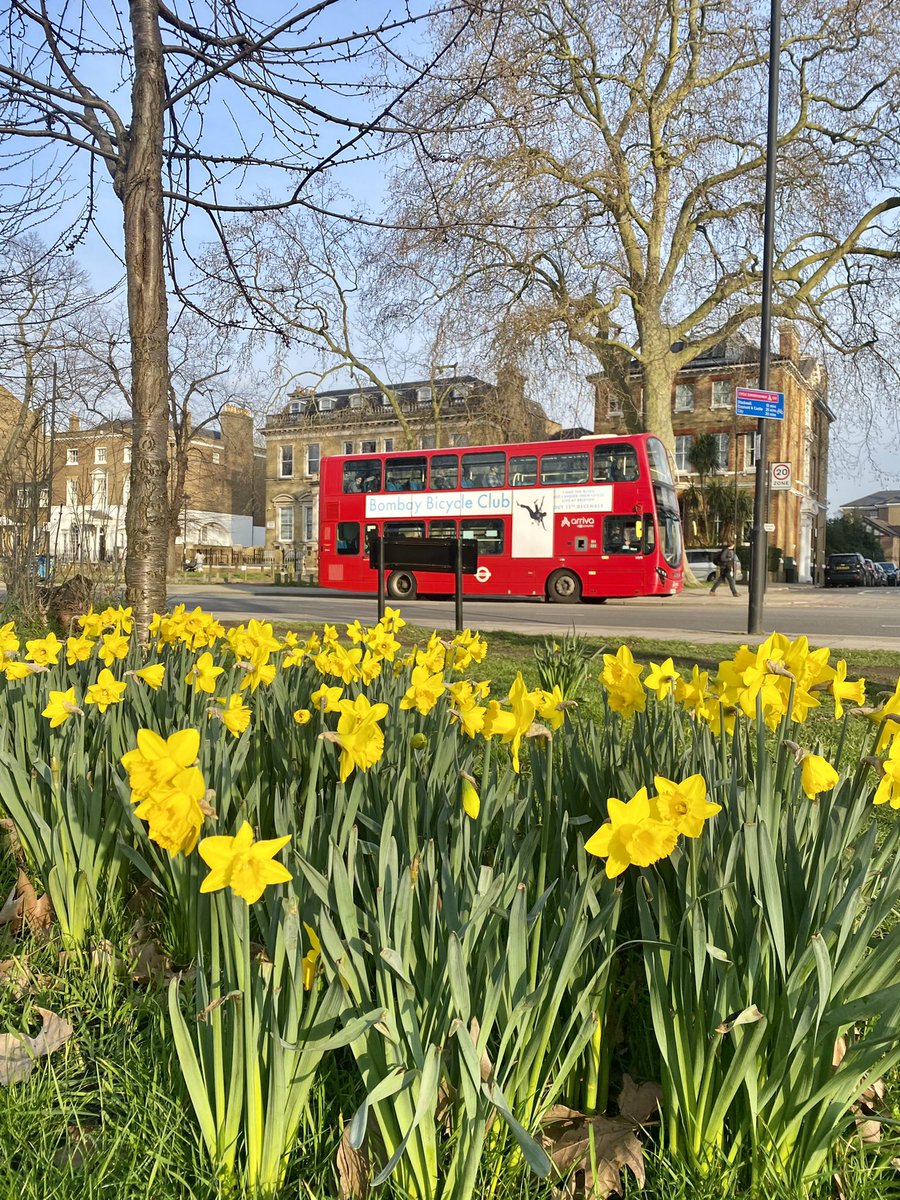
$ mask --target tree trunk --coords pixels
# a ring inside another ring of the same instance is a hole
[[[165,84],[163,56],[156,0],[130,0],[130,17],[134,49],[134,77],[132,93],[132,120],[125,175],[119,182],[124,212],[124,242],[132,364],[132,452],[130,496],[126,514],[127,552],[125,573],[128,603],[132,605],[138,630],[145,630],[153,612],[164,610],[166,597],[166,561],[168,537],[167,471],[168,427],[168,353],[167,302],[164,263],[164,213],[162,191],[163,135]]]
[[[664,443],[675,467],[675,440],[672,419],[672,388],[674,380],[674,371],[664,330],[652,338],[649,345],[642,338],[643,366],[643,399],[644,421],[647,432],[655,435]]]

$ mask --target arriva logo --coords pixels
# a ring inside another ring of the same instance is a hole
[[[561,528],[575,527],[576,528],[593,528],[595,524],[595,518],[592,516],[574,516],[570,517],[566,516],[560,522]]]

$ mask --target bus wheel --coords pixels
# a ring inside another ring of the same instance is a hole
[[[547,581],[547,598],[554,603],[576,603],[580,602],[582,589],[580,580],[573,572],[563,569],[554,572]]]
[[[386,583],[386,591],[390,598],[399,600],[416,598],[417,591],[415,578],[411,573],[404,571],[394,571],[388,577]]]

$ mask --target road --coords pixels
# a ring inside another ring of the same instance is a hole
[[[465,622],[471,628],[541,634],[570,631],[599,636],[648,636],[709,642],[746,638],[747,590],[741,588],[739,600],[727,593],[687,592],[678,597],[611,600],[603,605],[553,605],[540,601],[499,599],[466,601]],[[771,587],[766,596],[764,628],[795,636],[806,633],[815,644],[900,651],[900,588],[822,590],[803,585]],[[190,607],[200,605],[226,620],[245,621],[252,617],[283,621],[329,622],[374,621],[376,613],[375,597],[326,590],[240,585],[190,585],[172,585],[169,590],[170,606],[182,601]],[[414,624],[443,629],[454,627],[453,601],[414,601],[402,606],[404,616]]]

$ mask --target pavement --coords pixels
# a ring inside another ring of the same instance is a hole
[[[678,596],[608,601],[604,604],[553,605],[543,601],[502,598],[465,600],[464,619],[468,627],[485,631],[500,630],[538,635],[573,631],[599,637],[653,637],[702,643],[755,639],[747,636],[748,597],[746,588],[740,588],[737,600],[721,589],[713,596],[705,588],[688,590]],[[763,624],[766,632],[777,630],[793,637],[806,633],[812,643],[845,648],[900,651],[900,588],[850,589],[821,589],[806,585],[771,585],[766,592]],[[376,616],[375,596],[313,588],[256,585],[189,583],[169,586],[169,604],[200,605],[225,620],[246,621],[252,618],[294,622],[372,622]],[[454,602],[415,600],[399,606],[409,623],[440,629],[454,628]]]

